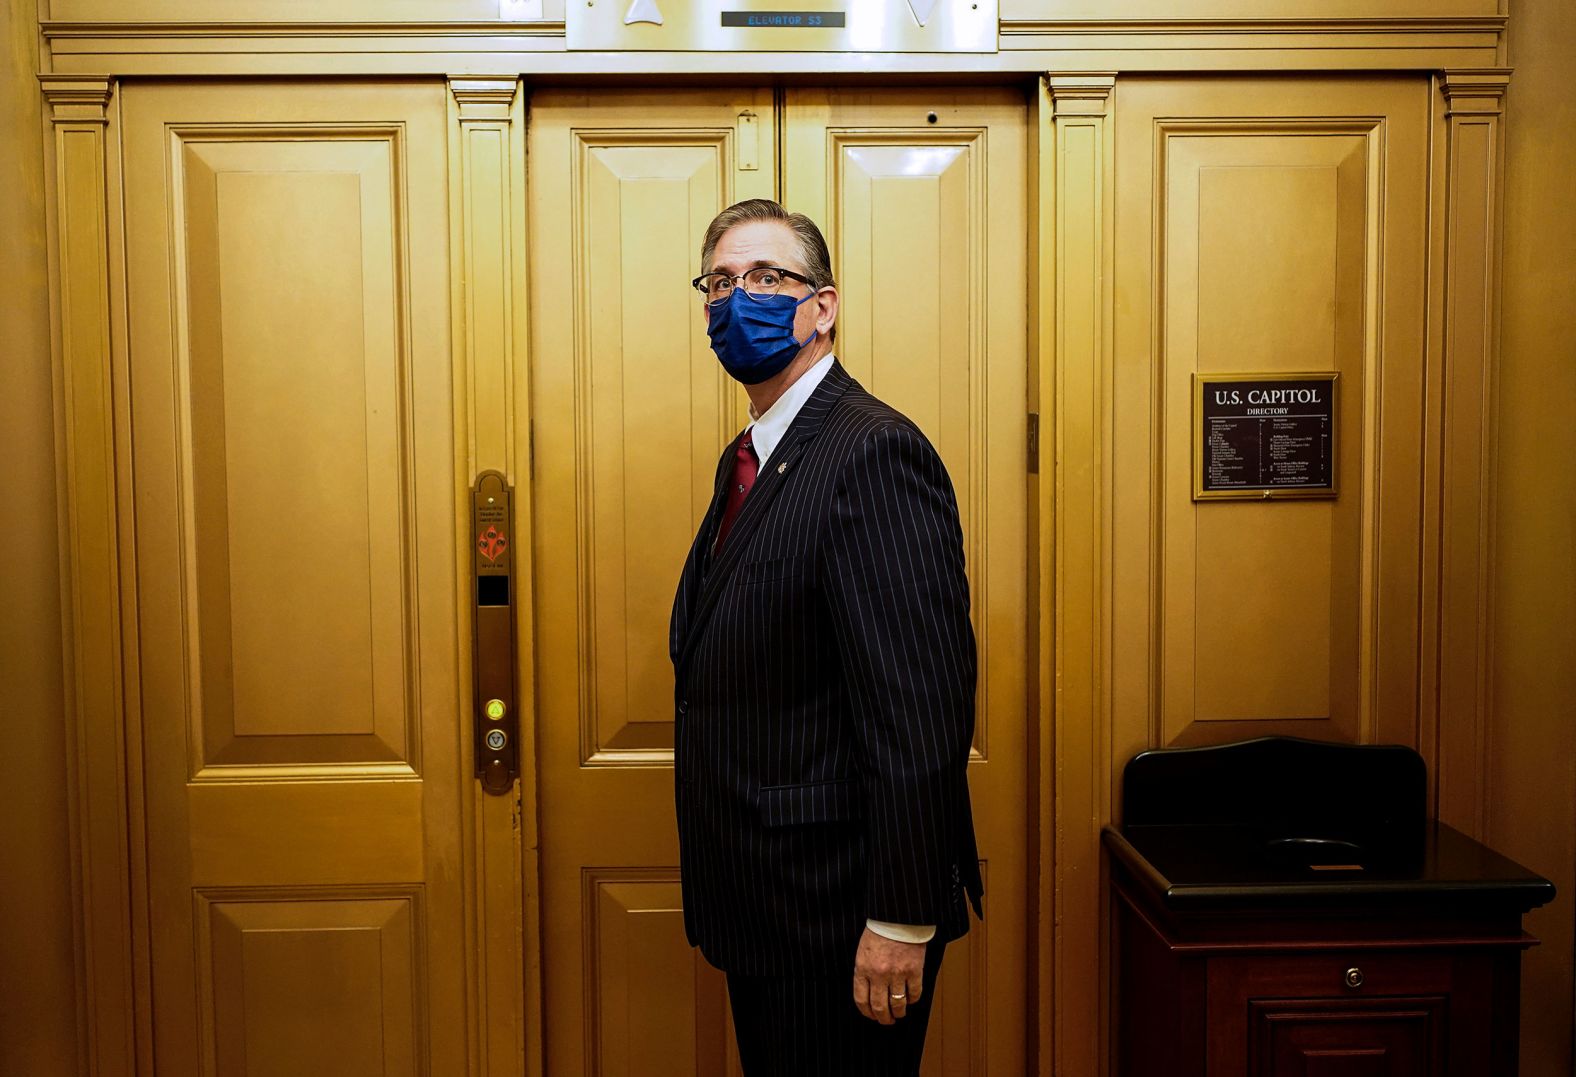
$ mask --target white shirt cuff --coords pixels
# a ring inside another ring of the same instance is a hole
[[[894,941],[913,944],[927,943],[935,936],[936,925],[918,925],[895,923],[869,919],[866,926],[873,932]]]

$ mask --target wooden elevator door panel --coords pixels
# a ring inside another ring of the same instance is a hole
[[[986,898],[986,919],[947,949],[926,1050],[924,1077],[1025,1074],[1029,934],[1028,813],[1030,809],[1027,606],[1027,101],[1013,89],[854,91],[792,90],[788,93],[783,185],[786,204],[815,218],[826,230],[842,298],[837,350],[855,379],[917,422],[941,453],[958,496],[979,658],[976,726],[969,776]]]
[[[336,1075],[465,1074],[469,963],[462,902],[462,705],[457,675],[456,500],[447,296],[445,102],[441,85],[130,84],[123,93],[130,423],[136,626],[132,759],[143,759],[156,1068],[167,1074]]]
[[[650,94],[543,92],[533,95],[529,130],[538,732],[546,1073],[674,1077],[725,1073],[731,1048],[723,980],[686,942],[682,925],[673,793],[673,681],[667,646],[669,617],[679,568],[709,502],[717,456],[746,420],[743,395],[713,359],[689,284],[703,231],[716,212],[737,199],[774,194],[773,104],[769,89]],[[757,169],[740,168],[739,114],[754,113]]]
[[[718,210],[742,198],[778,195],[825,226],[844,299],[837,352],[855,376],[915,419],[941,450],[959,494],[981,654],[980,716],[971,773],[991,919],[949,950],[925,1073],[1023,1073],[1027,926],[1027,729],[1025,391],[1026,102],[1011,91],[790,96],[775,110],[770,90],[707,90],[659,95],[544,91],[533,96],[529,130],[539,779],[547,1072],[554,1074],[736,1074],[724,982],[683,939],[672,787],[672,673],[667,654],[667,620],[682,558],[707,507],[718,454],[747,421],[744,394],[718,368],[688,286],[705,226]],[[789,158],[776,161],[779,129]]]

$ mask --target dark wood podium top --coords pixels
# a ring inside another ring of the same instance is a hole
[[[1135,755],[1124,772],[1123,826],[1104,828],[1106,848],[1160,907],[1176,913],[1247,909],[1364,910],[1405,909],[1415,913],[1520,914],[1553,900],[1553,884],[1451,827],[1426,818],[1426,773],[1419,754],[1406,747],[1337,745],[1277,736],[1216,747],[1156,750]]]

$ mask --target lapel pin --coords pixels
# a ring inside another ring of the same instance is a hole
[[[785,473],[788,467],[787,462],[781,462],[777,470],[779,475],[781,475]]]

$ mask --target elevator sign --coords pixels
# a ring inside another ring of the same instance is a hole
[[[824,28],[840,28],[846,26],[846,13],[842,11],[761,11],[736,10],[721,12],[721,24],[726,27],[762,28],[767,27],[801,28],[805,29]]]
[[[566,0],[566,40],[570,50],[638,51],[946,53],[992,53],[998,50],[998,0],[808,0],[804,7],[785,8],[780,1],[744,0]]]

